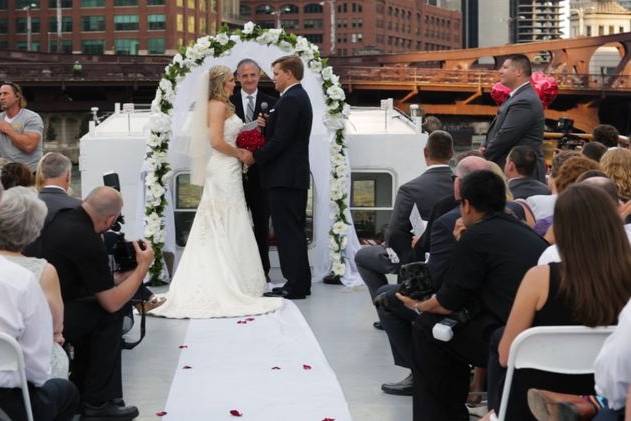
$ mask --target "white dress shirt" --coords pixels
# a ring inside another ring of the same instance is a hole
[[[509,97],[511,97],[520,89],[524,86],[525,86],[531,83],[529,82],[531,81],[527,81],[520,85],[509,93]]]
[[[24,356],[27,380],[37,386],[43,385],[50,378],[50,366],[53,336],[51,313],[43,292],[32,272],[0,256],[0,331],[14,337],[20,345]],[[0,388],[13,388],[21,386],[17,372],[0,371]]]
[[[606,339],[594,365],[596,389],[597,393],[607,398],[609,408],[616,410],[625,407],[625,401],[631,381],[631,299],[622,310],[619,315],[618,324],[614,332]]]
[[[244,117],[247,116],[248,104],[248,96],[252,96],[253,98],[254,110],[256,107],[256,102],[258,91],[258,89],[254,91],[254,92],[250,94],[245,91],[241,88],[241,96],[244,115]],[[257,115],[253,115],[253,119],[255,120]]]

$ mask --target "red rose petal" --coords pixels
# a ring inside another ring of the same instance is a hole
[[[177,348],[182,349],[187,349],[188,347],[188,345],[181,345]]]
[[[271,368],[273,369],[271,370],[280,370],[281,368],[277,366],[275,366]]]
[[[237,324],[246,324],[247,322],[243,320],[239,320],[238,322],[237,320]]]
[[[310,370],[313,368],[309,365],[305,364],[303,364],[303,369],[306,370]]]
[[[333,418],[325,418],[321,421],[335,421],[335,419]]]
[[[159,411],[158,413],[157,411],[155,415],[161,417],[167,415],[167,412],[165,411]]]
[[[237,417],[241,417],[243,414],[239,411],[235,409],[231,410],[230,409],[230,414],[233,416]]]
[[[192,366],[186,365],[185,365],[181,368],[186,369],[192,369]]]
[[[253,321],[256,319],[249,317],[251,318],[248,318],[244,319],[248,322]]]

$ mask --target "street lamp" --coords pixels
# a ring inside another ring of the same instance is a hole
[[[25,10],[27,14],[27,51],[31,51],[31,47],[32,27],[32,22],[31,18],[30,11],[33,8],[37,8],[37,4],[33,3],[23,6],[22,10]]]
[[[336,0],[327,0],[320,2],[323,7],[325,3],[328,3],[330,8],[330,52],[329,50],[330,56],[335,55],[336,47],[336,24],[335,20],[336,4]]]
[[[280,18],[281,14],[285,13],[289,13],[291,10],[289,6],[286,6],[282,8],[277,9],[273,9],[269,4],[266,8],[268,14],[275,16],[276,26],[277,29],[281,29],[281,20]]]

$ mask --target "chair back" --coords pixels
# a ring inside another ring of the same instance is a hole
[[[584,326],[544,326],[527,329],[516,337],[510,348],[507,371],[501,401],[498,420],[504,421],[506,413],[513,375],[515,369],[527,368],[562,374],[589,374],[594,372],[594,362],[605,340],[613,331],[615,326],[591,328]]]
[[[18,372],[24,404],[28,421],[33,421],[32,411],[28,387],[25,370],[25,363],[21,347],[14,338],[7,334],[0,332],[0,371],[13,371]]]

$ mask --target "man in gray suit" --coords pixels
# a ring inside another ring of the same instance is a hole
[[[544,115],[542,103],[530,83],[531,69],[530,60],[524,55],[516,54],[508,57],[504,62],[499,72],[501,83],[511,89],[510,97],[499,107],[497,114],[490,126],[487,135],[485,148],[483,152],[487,159],[496,163],[503,169],[508,152],[516,145],[529,145],[534,149],[537,156],[537,164],[533,177],[544,183],[546,171],[543,156],[542,146],[544,127]]]
[[[61,209],[73,209],[79,207],[82,203],[80,199],[69,196],[67,192],[70,188],[72,163],[67,157],[59,153],[53,152],[46,154],[41,160],[39,166],[42,188],[39,194],[39,198],[47,204],[48,213],[44,224],[48,224]]]
[[[377,290],[388,282],[385,274],[398,272],[400,265],[407,263],[413,258],[412,239],[410,216],[415,203],[422,218],[427,221],[436,202],[445,197],[453,194],[452,172],[448,164],[453,154],[453,140],[450,134],[441,130],[436,130],[430,134],[424,152],[427,169],[423,174],[400,187],[397,193],[394,207],[386,235],[386,245],[367,246],[358,251],[355,258],[359,273],[366,284],[373,300]],[[380,328],[379,322],[375,322],[375,327]]]
[[[531,196],[538,195],[549,195],[550,191],[547,185],[531,177],[533,176],[537,163],[537,157],[535,151],[529,146],[523,145],[513,147],[506,160],[504,172],[508,180],[508,185],[514,199],[525,199]]]

